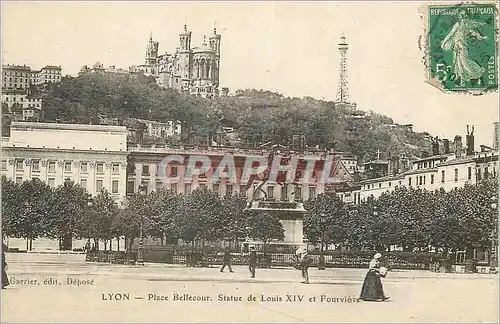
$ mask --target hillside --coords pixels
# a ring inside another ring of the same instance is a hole
[[[171,120],[179,120],[183,122],[183,136],[180,141],[186,141],[189,131],[193,131],[201,142],[219,125],[237,128],[239,137],[243,139],[247,136],[257,137],[261,143],[269,141],[285,144],[290,143],[293,134],[304,134],[308,146],[332,147],[336,150],[351,152],[359,157],[375,158],[378,150],[382,151],[382,157],[402,153],[420,155],[421,151],[429,151],[428,134],[415,133],[403,125],[397,125],[388,117],[377,114],[345,110],[331,102],[317,100],[309,97],[301,98],[289,98],[277,93],[260,90],[238,90],[234,96],[222,97],[211,100],[199,98],[170,89],[160,88],[155,82],[154,78],[141,75],[113,75],[90,74],[77,77],[65,77],[60,83],[49,86],[43,93],[45,110],[44,122],[99,123],[99,115],[117,118],[122,121],[128,118],[140,118],[160,121]]]

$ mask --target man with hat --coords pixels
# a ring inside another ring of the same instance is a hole
[[[299,262],[302,273],[302,277],[304,278],[304,282],[303,280],[302,283],[307,284],[309,284],[309,280],[308,271],[309,266],[312,261],[311,257],[308,255],[308,251],[304,248],[298,248],[296,252],[297,257],[299,258]]]
[[[251,278],[255,278],[255,270],[257,262],[257,254],[255,250],[255,246],[251,246],[250,248],[249,259],[249,270],[251,274]]]

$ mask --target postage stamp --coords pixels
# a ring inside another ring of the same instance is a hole
[[[497,34],[497,20],[498,10],[496,5],[492,3],[448,3],[446,4],[427,4],[424,9],[426,46],[426,73],[428,82],[445,92],[466,92],[479,94],[498,89]]]

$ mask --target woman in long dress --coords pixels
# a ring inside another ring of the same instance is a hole
[[[458,20],[441,44],[441,48],[446,51],[453,51],[453,71],[460,80],[461,85],[476,79],[480,79],[485,71],[485,69],[469,58],[469,51],[468,38],[473,37],[479,40],[484,40],[488,37],[482,35],[474,29],[476,29],[485,25],[483,22],[475,21],[466,17],[466,13],[463,11],[458,14]]]
[[[389,299],[384,294],[384,293],[380,277],[384,275],[379,272],[380,266],[379,258],[380,259],[382,255],[380,253],[376,253],[372,259],[369,264],[369,270],[365,278],[360,295],[360,299],[366,301],[383,301]]]

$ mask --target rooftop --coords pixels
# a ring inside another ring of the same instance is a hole
[[[63,69],[59,66],[45,65],[47,66],[45,66],[40,70],[47,69],[54,69],[61,70]]]
[[[24,122],[12,122],[11,126],[11,130],[19,130],[23,129],[30,130],[40,129],[59,130],[67,130],[90,131],[115,132],[127,133],[126,127],[122,126],[93,125],[77,124],[48,123]]]

